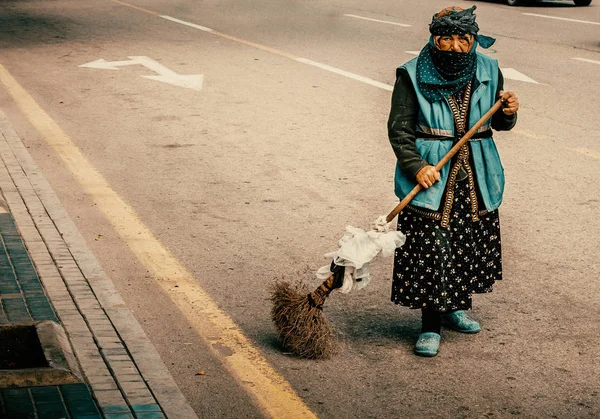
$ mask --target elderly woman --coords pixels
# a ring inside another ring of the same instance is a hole
[[[388,125],[389,139],[397,158],[395,192],[401,200],[418,183],[424,188],[398,216],[398,229],[407,235],[407,243],[396,252],[393,276],[392,302],[422,311],[422,330],[415,347],[415,353],[422,356],[436,356],[439,349],[442,320],[454,331],[474,334],[480,331],[480,325],[464,312],[472,307],[471,294],[491,292],[494,282],[501,279],[502,269],[499,214],[498,208],[502,200],[504,181],[503,169],[492,136],[492,130],[511,130],[516,122],[519,103],[515,93],[503,91],[503,77],[496,60],[477,52],[477,45],[488,49],[496,40],[479,34],[473,7],[467,10],[457,7],[446,8],[434,16],[430,25],[430,40],[417,57],[398,68]],[[434,167],[450,149],[492,106],[499,97],[504,97],[503,106],[439,172]]]

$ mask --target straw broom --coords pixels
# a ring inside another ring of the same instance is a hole
[[[333,274],[311,293],[306,285],[300,282],[278,281],[273,288],[271,299],[273,303],[272,312],[272,317],[278,333],[278,339],[283,347],[300,357],[311,359],[327,359],[336,352],[338,344],[335,338],[333,329],[325,317],[322,308],[327,297],[333,290],[342,286],[345,268],[332,264]]]
[[[277,281],[273,287],[271,297],[273,305],[271,313],[277,332],[278,339],[284,349],[288,350],[300,357],[311,359],[325,359],[330,357],[336,352],[337,344],[332,326],[325,317],[322,308],[328,296],[333,290],[343,285],[344,267],[332,264],[332,270],[333,274],[313,291],[309,293],[307,286],[299,282]],[[435,166],[438,171],[465,145],[483,124],[492,117],[495,112],[500,109],[506,98],[502,96],[488,111],[452,148]],[[410,202],[423,189],[418,183],[413,189],[386,217],[386,223],[391,222]]]

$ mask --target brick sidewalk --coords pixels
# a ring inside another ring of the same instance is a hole
[[[58,321],[29,257],[10,213],[0,213],[0,323],[27,322],[45,320]],[[32,417],[53,418],[65,417],[88,418],[100,418],[100,412],[90,393],[89,388],[84,384],[71,384],[69,385],[7,389],[0,389],[0,417],[13,418],[28,418]]]
[[[0,417],[33,418],[193,418],[197,417],[179,390],[153,346],[92,254],[55,195],[4,114],[0,110],[0,189],[4,202],[0,202],[0,235],[2,239],[0,250],[0,323],[48,320],[58,321],[65,330],[85,378],[85,383],[0,390]]]

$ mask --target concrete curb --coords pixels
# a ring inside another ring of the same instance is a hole
[[[167,417],[180,418],[197,418],[138,322],[128,309],[111,281],[86,245],[84,240],[4,114],[0,110],[0,156],[5,165],[0,166],[0,187],[52,304],[66,331],[95,397],[105,413],[117,413],[119,407],[128,407],[130,411],[137,412],[136,408],[157,404]]]

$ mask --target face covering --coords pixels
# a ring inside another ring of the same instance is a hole
[[[452,11],[448,14],[437,18],[434,16],[430,25],[430,31],[432,35],[428,43],[421,51],[417,60],[417,83],[422,94],[428,101],[432,102],[446,98],[462,90],[475,76],[477,65],[476,47],[483,41],[482,47],[487,48],[493,44],[495,39],[476,34],[480,30],[475,20],[474,12],[476,5],[469,9],[461,11]],[[476,38],[469,52],[441,51],[434,44],[433,36],[452,35],[459,35],[472,34]]]

